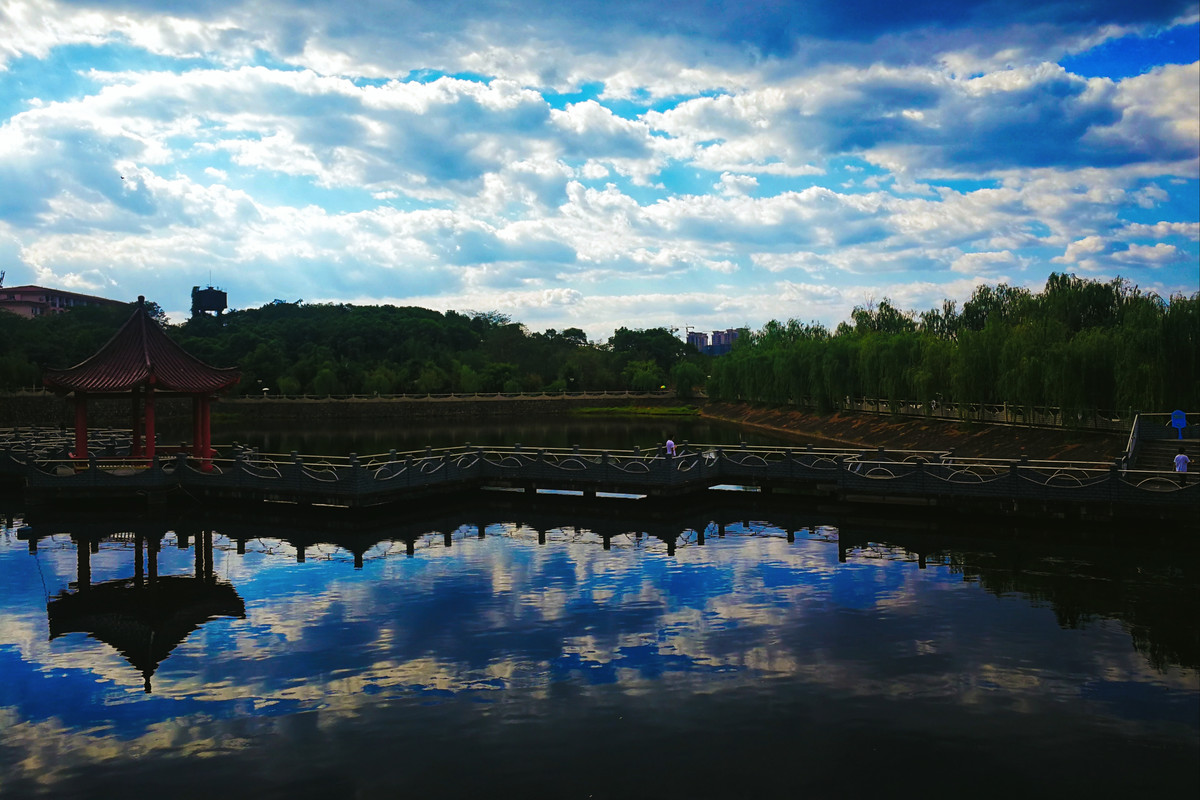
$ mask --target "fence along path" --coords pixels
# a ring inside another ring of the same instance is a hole
[[[1122,515],[1187,518],[1200,509],[1196,476],[1180,476],[1166,470],[1130,470],[1122,458],[1113,463],[959,458],[948,452],[842,448],[683,445],[678,455],[632,450],[533,449],[520,447],[459,447],[343,457],[268,454],[244,448],[225,456],[198,461],[184,453],[151,461],[123,456],[117,443],[93,450],[86,464],[62,457],[61,445],[50,440],[37,447],[26,435],[21,441],[0,435],[0,472],[22,477],[32,499],[81,498],[133,498],[178,491],[199,500],[263,501],[356,508],[382,506],[428,495],[483,489],[535,491],[602,496],[672,497],[729,485],[764,492],[789,492],[847,502],[888,502],[915,505],[981,505],[1003,511],[1025,513],[1055,509],[1099,517]]]

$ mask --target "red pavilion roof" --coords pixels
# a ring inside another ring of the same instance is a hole
[[[60,370],[46,370],[42,382],[55,391],[95,393],[126,392],[138,387],[152,386],[155,390],[193,394],[215,392],[228,388],[240,380],[240,371],[235,368],[216,368],[203,363],[169,339],[164,331],[149,315],[144,304],[144,298],[139,297],[137,307],[127,322],[97,353],[74,367]]]

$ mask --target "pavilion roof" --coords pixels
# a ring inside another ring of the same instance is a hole
[[[192,394],[220,391],[238,382],[242,373],[235,368],[218,368],[207,365],[170,340],[159,324],[151,318],[145,306],[143,297],[139,297],[137,306],[129,319],[101,349],[84,361],[67,369],[45,371],[42,382],[55,391],[97,393],[128,392],[135,388],[151,386],[156,390]]]

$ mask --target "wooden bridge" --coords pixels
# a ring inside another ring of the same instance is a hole
[[[483,490],[645,498],[674,498],[720,488],[791,495],[840,504],[886,504],[1083,519],[1179,519],[1194,527],[1200,506],[1196,477],[1159,470],[1130,469],[1128,458],[1110,463],[959,458],[950,452],[841,448],[684,445],[677,455],[636,450],[535,449],[520,447],[459,447],[336,458],[237,450],[224,457],[199,460],[185,452],[140,460],[123,455],[120,434],[95,438],[87,462],[69,459],[50,431],[0,434],[0,472],[20,481],[30,503],[52,503],[64,500],[165,500],[177,496],[205,502],[238,502],[366,508],[405,503],[427,496]]]

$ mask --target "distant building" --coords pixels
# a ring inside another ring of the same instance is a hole
[[[197,317],[208,312],[214,312],[219,317],[227,308],[227,292],[210,286],[202,289],[198,286],[194,286],[191,293],[192,301],[192,307],[191,311],[192,317]]]
[[[14,287],[0,287],[0,309],[28,318],[33,318],[51,314],[62,313],[81,306],[126,306],[128,303],[95,296],[31,285]]]
[[[710,355],[723,355],[730,352],[734,343],[737,339],[739,334],[736,329],[728,329],[723,331],[713,331],[711,345],[706,352]]]
[[[729,353],[739,334],[738,329],[729,329],[722,331],[713,331],[711,335],[711,344],[709,334],[695,331],[688,331],[686,335],[686,343],[693,346],[700,352],[707,355],[717,356]]]

